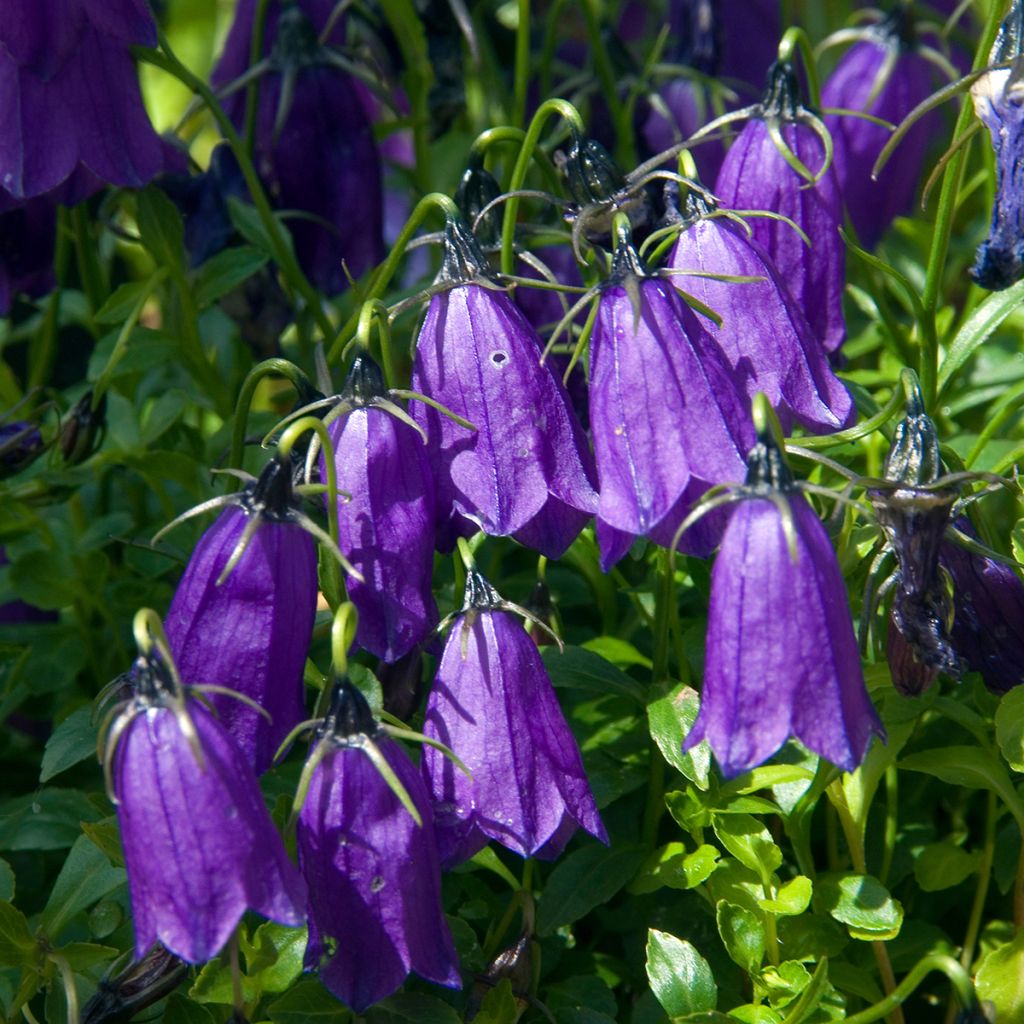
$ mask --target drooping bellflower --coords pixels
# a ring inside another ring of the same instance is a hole
[[[845,285],[845,249],[838,231],[842,223],[842,196],[834,164],[840,158],[838,147],[834,163],[821,173],[827,154],[821,137],[824,127],[801,103],[799,83],[792,65],[777,62],[769,72],[767,91],[753,118],[748,122],[727,153],[713,190],[723,206],[738,210],[765,210],[780,214],[796,223],[809,239],[810,248],[790,224],[771,218],[756,218],[750,223],[754,239],[766,249],[806,316],[818,341],[829,354],[836,352],[845,338],[842,298]],[[776,143],[783,143],[811,174],[821,177],[812,184],[787,162]]]
[[[259,101],[255,129],[255,164],[273,202],[281,210],[299,210],[311,215],[288,221],[299,262],[317,287],[332,295],[348,287],[345,268],[354,279],[383,259],[382,223],[383,219],[382,170],[371,126],[348,74],[338,66],[333,49],[318,40],[318,24],[327,21],[323,9],[334,5],[308,2],[292,6],[271,3],[266,36],[269,54],[253,74],[259,74]],[[243,5],[211,80],[223,87],[238,79],[248,60],[254,4]],[[241,88],[225,99],[225,110],[240,129],[245,119],[245,90]]]
[[[197,699],[186,695],[166,663],[154,655],[138,658],[133,673],[135,694],[114,721],[106,743],[106,762],[121,831],[135,930],[135,955],[138,960],[158,941],[186,962],[201,963],[218,954],[248,908],[283,924],[298,925],[303,921],[307,887],[291,863],[269,814],[250,764],[218,719]]]
[[[759,766],[792,736],[808,749],[848,772],[862,762],[873,734],[884,733],[866,690],[844,582],[833,547],[819,518],[795,485],[778,444],[768,431],[761,431],[748,457],[747,481],[731,511],[712,574],[703,689],[699,714],[685,742],[685,750],[706,738],[724,774],[730,777]]]
[[[386,662],[395,662],[422,641],[438,620],[432,589],[435,509],[433,483],[423,437],[401,417],[403,413],[389,401],[380,368],[365,353],[356,357],[341,397],[352,408],[330,424],[339,491],[338,503],[339,548],[364,578],[350,580],[347,593],[360,614],[355,642]]]
[[[614,252],[611,273],[602,290],[590,345],[590,421],[596,456],[600,496],[597,525],[604,569],[618,561],[638,534],[667,546],[695,501],[711,486],[743,479],[743,452],[752,442],[752,427],[743,397],[720,349],[682,300],[671,283],[649,273],[627,238],[620,237]],[[707,519],[682,537],[681,550],[707,555],[717,542],[717,532]]]
[[[492,280],[484,257],[464,222],[451,218],[445,230],[445,263],[418,337],[412,376],[412,389],[428,395],[477,427],[472,432],[431,407],[415,402],[410,413],[426,432],[436,487],[440,546],[450,548],[456,532],[477,527],[494,536],[508,535],[554,559],[567,549],[596,507],[589,451],[564,389],[550,367],[541,361],[541,345],[535,332],[508,294]]]
[[[464,609],[452,625],[427,704],[424,734],[449,746],[471,771],[470,779],[434,748],[424,748],[422,766],[434,804],[434,818],[442,865],[448,868],[469,858],[493,839],[521,855],[549,859],[558,856],[579,826],[606,843],[607,837],[585,774],[578,746],[568,726],[537,648],[508,605],[475,569],[467,572]]]
[[[0,130],[0,194],[21,200],[60,190],[53,198],[72,205],[107,183],[139,188],[164,169],[168,158],[166,147],[153,130],[143,105],[135,65],[129,49],[133,44],[156,46],[156,29],[145,0],[8,0],[0,6]]]
[[[834,139],[840,139],[835,165],[842,196],[862,246],[872,250],[895,217],[910,210],[929,146],[941,123],[940,114],[927,115],[915,123],[903,143],[898,159],[891,159],[875,181],[871,178],[873,165],[890,136],[890,129],[857,116],[830,114],[823,119]],[[900,4],[882,21],[866,29],[862,37],[843,56],[822,88],[822,107],[860,111],[897,125],[936,88],[936,68],[918,49],[913,16],[905,5]]]
[[[736,283],[695,276],[676,276],[673,281],[722,317],[719,325],[697,313],[701,323],[717,343],[744,384],[750,400],[759,391],[764,393],[778,414],[784,429],[789,431],[793,418],[811,432],[824,433],[847,427],[856,413],[849,392],[835,375],[804,314],[765,249],[727,216],[715,216],[716,205],[692,192],[688,195],[684,229],[679,235],[667,261],[668,268],[759,279],[748,283]]]
[[[362,695],[345,679],[335,686],[329,713],[320,727],[307,769],[309,782],[297,825],[298,858],[310,890],[309,937],[304,963],[307,970],[317,969],[325,986],[358,1013],[396,990],[411,970],[437,984],[460,988],[457,954],[441,907],[439,862],[431,818],[430,801],[420,775],[400,746],[380,729]],[[371,744],[410,798],[422,821],[419,825],[384,778],[366,750]]]
[[[276,457],[267,464],[259,479],[236,497],[201,538],[178,585],[164,625],[182,675],[195,684],[210,684],[231,689],[260,704],[270,719],[250,705],[223,693],[210,693],[208,700],[258,773],[268,769],[282,740],[305,715],[303,673],[318,595],[315,541],[296,520],[297,503],[292,493],[290,465]]]

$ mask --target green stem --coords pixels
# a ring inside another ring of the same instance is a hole
[[[358,628],[358,612],[355,606],[349,600],[340,604],[332,622],[331,633],[331,647],[332,665],[336,673],[340,676],[346,675],[348,671],[348,651],[352,644]]]
[[[970,1008],[977,1005],[977,999],[969,976],[962,966],[952,957],[942,954],[933,954],[925,957],[914,966],[899,985],[882,1000],[866,1010],[846,1018],[847,1024],[869,1024],[900,1010],[900,1004],[912,994],[928,974],[934,971],[939,971],[945,974],[954,986],[963,1007]]]
[[[528,86],[529,82],[531,48],[530,47],[530,0],[518,0],[518,21],[516,33],[514,96],[513,123],[518,126],[525,123]]]
[[[383,370],[387,388],[394,388],[397,383],[397,371],[394,363],[388,306],[381,300],[374,298],[365,301],[360,310],[356,336],[360,345],[367,351],[371,351],[370,336],[372,322],[377,320],[380,362]]]
[[[808,107],[816,111],[820,110],[821,100],[820,84],[813,49],[807,34],[802,28],[794,26],[787,29],[779,43],[778,52],[778,61],[792,65],[794,54],[798,49],[801,56],[808,87]]]
[[[260,76],[255,74],[246,89],[244,119],[244,140],[247,154],[251,161],[255,148],[255,126],[258,107]],[[249,68],[253,67],[261,60],[269,0],[258,0],[254,16],[250,49]]]
[[[272,358],[263,361],[251,369],[243,382],[236,405],[235,418],[233,424],[229,466],[240,469],[244,468],[243,463],[244,444],[247,422],[252,400],[257,386],[264,377],[274,374],[283,376],[290,380],[301,394],[303,386],[309,386],[308,377],[301,369],[287,360],[279,358]]]
[[[58,285],[50,295],[37,340],[29,347],[28,362],[28,390],[42,386],[49,380],[56,352],[60,315],[60,309],[70,255],[68,215],[66,208],[59,208],[56,232],[54,261],[55,279]]]
[[[884,832],[884,846],[882,862],[879,874],[879,879],[885,886],[891,869],[897,836],[898,824],[898,775],[895,763],[888,765],[885,773],[886,791],[886,814]]]
[[[75,242],[76,260],[83,291],[86,297],[90,314],[90,328],[94,335],[96,330],[93,318],[102,305],[107,292],[101,268],[96,257],[97,244],[93,238],[86,203],[76,204],[69,213]]]

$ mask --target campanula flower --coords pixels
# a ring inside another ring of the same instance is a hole
[[[396,990],[411,970],[433,982],[453,988],[461,987],[457,956],[441,904],[439,864],[428,795],[421,776],[400,746],[380,729],[361,693],[344,679],[334,689],[330,711],[319,728],[307,768],[309,782],[297,824],[298,859],[310,889],[309,938],[304,961],[307,970],[317,969],[325,986],[358,1013]],[[369,755],[370,747],[402,787],[421,819],[418,824]]]
[[[438,751],[424,748],[422,767],[434,802],[435,827],[443,866],[450,867],[472,856],[492,839],[525,857],[553,858],[558,856],[579,826],[606,843],[607,837],[585,774],[579,750],[563,714],[535,644],[516,617],[515,612],[475,570],[467,571],[465,606],[452,625],[427,704],[424,733],[451,748],[473,774],[470,779]]]
[[[291,862],[269,815],[250,763],[223,726],[200,701],[186,694],[169,666],[154,654],[140,656],[133,670],[134,695],[115,718],[105,745],[107,769],[121,831],[135,930],[135,955],[138,960],[158,941],[186,962],[201,963],[218,954],[248,908],[284,924],[298,925],[303,921],[307,887]]]
[[[697,313],[700,322],[723,351],[733,369],[744,382],[749,398],[762,391],[777,412],[786,431],[794,419],[814,434],[835,431],[849,425],[856,412],[850,394],[835,375],[804,314],[766,250],[729,216],[716,215],[715,205],[691,192],[687,198],[685,228],[679,235],[667,261],[669,268],[759,279],[743,284],[695,276],[674,277],[674,281],[722,317],[720,326]]]
[[[426,432],[436,487],[440,545],[451,547],[453,532],[475,525],[495,536],[510,535],[550,557],[559,557],[575,538],[598,503],[591,482],[591,460],[585,439],[561,382],[542,360],[539,337],[507,293],[489,275],[486,260],[465,224],[452,218],[445,231],[445,262],[416,343],[412,386],[471,422],[477,429],[470,431],[428,406],[415,403],[410,413]]]
[[[20,203],[9,203],[5,209],[4,193],[0,192],[0,317],[9,313],[15,295],[24,294],[32,298],[39,298],[53,289],[55,282],[53,266],[56,231],[56,205],[47,199],[33,199]]]
[[[261,706],[267,715],[228,694],[211,693],[208,699],[225,726],[258,773],[267,769],[284,737],[305,716],[303,674],[318,592],[315,542],[299,520],[304,518],[292,493],[290,465],[276,457],[269,462],[260,477],[239,495],[218,502],[229,505],[201,538],[178,585],[164,626],[183,677],[197,684],[211,684],[241,693]]]
[[[0,6],[0,94],[5,98],[0,116],[0,191],[19,201],[61,189],[59,200],[74,204],[106,183],[139,188],[166,167],[165,145],[154,132],[142,102],[135,65],[129,49],[132,45],[156,46],[156,29],[145,0],[9,0]]]
[[[752,428],[743,397],[721,351],[670,283],[649,273],[625,236],[615,247],[611,274],[602,287],[590,348],[590,420],[596,455],[600,498],[597,520],[604,569],[622,557],[635,535],[647,535],[666,546],[695,501],[712,485],[742,480],[744,463],[742,453],[752,442]],[[681,538],[683,550],[706,555],[718,540],[707,520]]]
[[[749,453],[747,481],[731,511],[712,573],[703,691],[699,714],[685,742],[685,750],[706,738],[724,774],[731,777],[761,765],[792,736],[817,755],[851,772],[864,758],[872,735],[884,732],[866,690],[843,577],[834,551],[822,523],[795,484],[776,441],[768,431],[759,431],[758,442]]]
[[[810,248],[791,225],[777,219],[757,218],[750,221],[754,239],[767,251],[806,315],[816,338],[831,355],[840,347],[845,336],[842,299],[845,282],[845,249],[838,231],[843,219],[841,190],[834,166],[824,167],[826,153],[821,122],[801,104],[799,83],[791,64],[775,63],[769,73],[768,89],[762,101],[727,153],[713,190],[725,207],[740,210],[765,210],[780,214],[796,223],[810,240]],[[809,173],[820,177],[812,184],[788,163],[778,147],[782,142]]]
[[[435,517],[433,483],[423,437],[388,398],[380,368],[364,353],[355,359],[341,397],[349,409],[329,425],[340,493],[338,497],[339,548],[364,578],[350,580],[347,593],[359,612],[356,643],[386,662],[395,662],[423,640],[438,621],[432,588]]]
[[[872,180],[873,165],[890,136],[890,128],[856,116],[829,114],[823,119],[834,139],[840,140],[834,162],[842,196],[862,246],[871,250],[896,216],[910,211],[930,142],[941,126],[941,115],[933,114],[919,119],[910,130],[898,159],[889,161],[876,180]],[[887,18],[865,30],[862,37],[842,57],[822,88],[822,105],[826,108],[860,111],[897,125],[937,87],[935,67],[918,47],[913,17],[906,6],[898,4]]]

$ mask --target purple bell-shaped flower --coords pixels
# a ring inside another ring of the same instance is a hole
[[[845,285],[845,251],[839,232],[843,217],[841,190],[834,166],[823,169],[826,158],[823,124],[801,105],[799,82],[791,65],[777,62],[770,71],[767,92],[754,114],[727,153],[713,190],[725,207],[737,210],[768,210],[791,220],[806,234],[810,248],[793,226],[777,219],[757,218],[750,223],[754,239],[764,247],[805,313],[817,340],[830,355],[838,350],[845,337],[842,298]],[[789,154],[817,179],[812,184],[785,159],[779,145],[788,146]]]
[[[361,693],[344,678],[335,687],[329,712],[320,727],[303,777],[308,779],[297,827],[298,859],[310,889],[309,938],[305,956],[306,970],[317,969],[325,986],[358,1013],[396,990],[411,970],[441,986],[461,987],[457,956],[441,904],[439,864],[428,795],[419,773],[400,746],[380,729]],[[394,789],[400,788],[420,819],[416,821]]]
[[[290,464],[276,457],[267,464],[259,479],[235,497],[214,500],[214,505],[229,505],[201,538],[178,585],[164,625],[180,671],[189,681],[230,689],[257,703],[262,710],[225,694],[213,692],[207,699],[258,773],[266,771],[285,736],[305,716],[303,672],[317,601],[316,543],[304,527],[307,522],[293,495]]]
[[[348,592],[359,613],[356,643],[388,663],[396,661],[425,639],[438,620],[432,585],[435,520],[434,489],[423,437],[402,411],[389,400],[380,368],[366,354],[357,355],[340,399],[350,408],[329,425],[340,493],[338,499],[339,548],[364,578],[349,581]]]
[[[620,236],[614,252],[611,275],[602,287],[590,348],[590,420],[598,471],[600,499],[596,521],[605,570],[624,555],[635,535],[646,535],[667,547],[695,501],[712,485],[741,481],[744,469],[743,451],[749,448],[754,435],[744,399],[721,351],[671,284],[648,272],[626,236]],[[707,555],[717,542],[717,529],[707,520],[683,536],[680,547],[692,553]]]
[[[717,214],[713,203],[692,192],[688,195],[684,229],[679,235],[666,264],[674,270],[757,278],[753,283],[733,283],[700,276],[678,277],[674,280],[722,318],[719,325],[697,313],[698,319],[723,351],[731,367],[744,382],[750,400],[759,391],[764,393],[778,414],[784,430],[788,432],[794,419],[808,430],[817,433],[833,432],[849,425],[856,413],[849,392],[835,375],[804,314],[765,249],[728,215]]]
[[[136,692],[115,718],[105,741],[105,761],[111,796],[117,807],[135,930],[135,955],[138,960],[157,942],[189,963],[201,963],[218,954],[248,908],[286,925],[302,924],[307,890],[274,827],[250,764],[226,730],[199,700],[185,694],[171,665],[153,653],[138,658],[131,677]]]
[[[472,432],[430,407],[416,403],[410,413],[426,432],[436,487],[440,546],[450,549],[456,532],[477,527],[494,536],[511,536],[553,558],[561,557],[596,508],[597,498],[592,485],[592,465],[586,441],[563,386],[549,366],[541,362],[541,347],[537,334],[506,292],[492,280],[485,258],[464,223],[452,217],[445,230],[445,262],[417,341],[412,380],[413,390],[428,395],[477,427]]]
[[[605,843],[607,839],[576,745],[535,644],[515,616],[526,612],[505,602],[475,569],[468,570],[464,608],[452,625],[427,705],[424,734],[450,747],[470,770],[470,779],[442,754],[428,747],[423,750],[422,768],[434,801],[434,817],[442,864],[448,868],[469,858],[493,839],[524,857],[555,858],[580,826]]]
[[[810,750],[849,772],[861,764],[872,735],[884,732],[866,691],[844,583],[832,545],[817,515],[795,485],[780,448],[770,431],[763,428],[749,456],[747,480],[730,514],[713,570],[701,708],[683,749],[707,739],[724,774],[731,777],[764,763],[792,736]]]

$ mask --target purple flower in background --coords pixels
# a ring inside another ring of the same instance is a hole
[[[842,157],[837,144],[835,161],[815,184],[810,183],[787,163],[772,137],[784,141],[793,155],[813,174],[820,173],[826,154],[820,134],[824,127],[799,104],[799,84],[791,65],[776,63],[769,74],[768,89],[755,118],[748,122],[726,155],[714,189],[723,206],[737,210],[768,210],[791,219],[809,237],[810,249],[792,225],[772,218],[756,218],[750,223],[754,239],[765,249],[806,315],[816,338],[830,355],[839,349],[845,336],[842,300],[845,278],[845,251],[839,232],[843,217],[841,191],[834,164]]]
[[[465,606],[451,628],[427,705],[424,734],[449,746],[473,774],[470,779],[439,752],[428,747],[423,750],[422,767],[434,800],[435,827],[443,866],[451,867],[472,856],[492,839],[523,856],[550,859],[558,856],[579,826],[606,843],[607,836],[590,789],[576,742],[567,724],[537,648],[514,614],[518,610],[506,603],[474,569],[467,573]]]
[[[941,124],[941,115],[933,114],[920,119],[910,130],[896,159],[890,160],[875,182],[871,177],[873,165],[890,136],[890,129],[859,117],[829,114],[823,119],[834,139],[839,140],[835,166],[843,199],[862,246],[872,250],[895,216],[909,212],[929,147]],[[936,88],[936,67],[917,49],[912,15],[906,7],[898,5],[884,21],[866,30],[862,39],[846,52],[822,88],[822,107],[861,111],[897,125]]]
[[[135,957],[139,960],[156,941],[189,963],[200,963],[218,954],[248,908],[286,925],[301,924],[307,889],[285,852],[248,761],[221,724],[199,701],[185,695],[165,664],[154,657],[142,656],[136,663],[133,675],[136,694],[115,721],[106,742],[106,761],[121,830],[135,929]]]
[[[538,336],[506,292],[489,280],[486,261],[463,222],[451,220],[446,229],[446,257],[439,282],[447,286],[433,295],[417,341],[411,385],[471,422],[478,429],[471,431],[426,405],[414,404],[411,415],[426,431],[437,491],[439,543],[449,548],[453,530],[464,530],[472,521],[489,535],[509,535],[553,558],[561,557],[596,508],[589,451],[562,384],[548,365],[542,363]]]
[[[752,428],[743,398],[719,348],[669,283],[648,274],[631,245],[621,238],[615,250],[611,274],[602,290],[590,349],[590,419],[599,479],[598,533],[605,570],[623,556],[634,535],[648,535],[666,546],[696,500],[712,485],[742,480],[744,465],[742,452],[752,444]],[[707,555],[717,542],[717,531],[707,518],[682,538],[681,550]]]
[[[953,646],[968,668],[980,673],[988,690],[1001,694],[1024,682],[1024,585],[1016,571],[1007,564],[966,549],[948,540],[943,540],[939,553],[941,562],[952,577],[955,613],[951,635]],[[967,517],[960,517],[952,524],[963,534],[974,539],[975,534]]]
[[[192,683],[230,688],[258,703],[270,717],[269,721],[257,709],[227,694],[211,693],[207,699],[258,773],[268,769],[281,742],[304,715],[303,673],[317,598],[316,548],[313,539],[296,520],[289,465],[275,458],[268,463],[259,480],[236,497],[220,500],[229,505],[200,540],[179,583],[166,618],[166,632],[182,675]]]
[[[144,0],[8,0],[0,6],[0,96],[5,97],[0,114],[0,198],[5,192],[15,199],[24,199],[61,189],[58,200],[74,204],[105,183],[139,188],[165,168],[165,145],[153,130],[143,106],[135,65],[128,48],[133,44],[156,46],[156,28]]]
[[[306,970],[317,969],[325,986],[358,1013],[397,989],[411,970],[437,984],[461,987],[457,956],[440,900],[440,871],[428,796],[421,777],[401,747],[379,729],[362,695],[346,679],[336,684],[329,713],[321,726],[307,768],[309,783],[296,828],[299,860],[310,890],[309,938],[305,956]],[[368,755],[372,744],[416,809],[422,823],[417,823]]]
[[[792,736],[811,751],[849,772],[863,760],[872,735],[884,732],[866,691],[843,578],[832,546],[818,516],[796,488],[779,447],[766,431],[748,456],[748,477],[738,505],[733,506],[712,574],[704,679],[699,715],[683,746],[687,750],[705,738],[727,778],[762,765]]]
[[[332,47],[320,43],[318,36],[332,4],[310,3],[284,7],[271,3],[266,34],[268,56],[251,74],[259,76],[259,101],[255,130],[255,164],[272,200],[279,209],[301,211],[312,216],[290,220],[289,227],[301,265],[319,288],[333,295],[349,286],[343,263],[352,277],[358,277],[383,258],[382,223],[383,219],[382,170],[372,130],[359,97],[346,72],[339,68]],[[211,80],[217,85],[239,84],[248,60],[254,3],[242,5]],[[243,127],[246,90],[239,88],[225,99],[225,109],[238,128]]]
[[[348,594],[359,613],[356,643],[386,662],[395,662],[423,640],[438,620],[431,584],[432,580],[435,521],[433,483],[423,437],[404,418],[404,414],[389,401],[380,368],[365,353],[356,357],[341,398],[353,407],[330,424],[329,431],[334,448],[338,488],[351,497],[338,496],[339,547],[365,579],[348,582]],[[322,464],[321,479],[327,478]]]
[[[680,234],[666,264],[671,269],[760,278],[756,283],[734,283],[696,276],[674,277],[674,282],[716,312],[723,319],[720,326],[697,313],[700,322],[723,351],[733,369],[745,381],[748,398],[762,391],[778,414],[787,433],[794,419],[811,432],[822,433],[838,430],[850,424],[856,412],[848,391],[835,375],[804,314],[764,248],[728,217],[712,215],[715,209],[691,192],[687,201],[686,227]]]
[[[47,199],[33,199],[17,204],[5,200],[4,192],[0,191],[0,287],[0,317],[8,313],[15,295],[24,294],[32,298],[38,298],[48,293],[55,285],[53,265],[56,230],[56,205]]]

